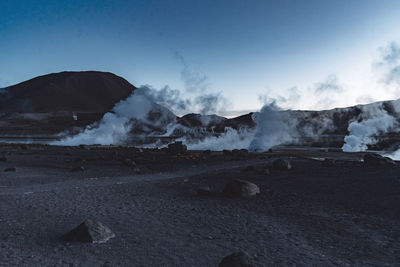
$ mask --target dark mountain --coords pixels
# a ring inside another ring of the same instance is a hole
[[[0,94],[0,135],[6,136],[13,135],[35,135],[42,134],[46,135],[58,133],[63,131],[86,126],[101,119],[105,113],[111,111],[115,104],[126,98],[137,88],[124,79],[112,73],[95,71],[84,71],[80,72],[65,72],[43,75],[18,84],[1,89]],[[77,116],[77,120],[74,119],[73,114]]]
[[[124,79],[112,73],[95,71],[85,71],[81,72],[66,72],[56,73],[40,76],[18,84],[4,88],[2,94],[0,94],[0,112],[35,113],[44,113],[61,111],[78,112],[105,113],[112,109],[115,104],[123,99],[127,98],[136,88]]]

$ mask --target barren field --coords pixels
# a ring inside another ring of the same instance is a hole
[[[255,266],[288,265],[359,265],[396,266],[400,261],[400,166],[370,166],[360,160],[363,154],[335,152],[324,152],[314,148],[283,148],[264,153],[245,153],[190,151],[184,154],[172,155],[165,150],[152,150],[123,147],[94,146],[68,147],[55,147],[43,145],[18,145],[2,144],[0,148],[0,157],[6,157],[0,163],[0,245],[2,266],[217,266],[224,257],[236,251],[244,251],[250,256]],[[65,242],[59,238],[87,219],[99,221],[110,228],[116,236],[104,243]],[[261,194],[246,198],[231,198],[221,193],[226,184],[237,178],[254,183],[259,186]],[[274,160],[279,158],[289,160],[293,170],[278,170],[271,167]],[[198,195],[198,189],[209,186],[211,192]],[[334,159],[328,165],[324,158]]]

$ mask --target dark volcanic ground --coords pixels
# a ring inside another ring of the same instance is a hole
[[[4,151],[8,161],[0,163],[0,236],[1,266],[216,266],[223,257],[237,250],[246,251],[254,260],[257,266],[284,265],[397,265],[400,261],[400,167],[372,167],[358,161],[362,155],[336,152],[320,152],[316,150],[286,150],[260,154],[238,155],[225,155],[219,151],[207,155],[197,151],[175,156],[162,151],[115,147],[74,147],[70,148],[30,145],[26,147],[17,145],[1,145],[0,152]],[[102,244],[66,243],[57,239],[87,218],[98,220],[110,227],[116,237]],[[199,186],[209,185],[213,191],[221,191],[224,185],[234,178],[246,179],[260,186],[261,194],[255,197],[233,199],[216,194],[212,196],[199,196],[195,194]],[[271,170],[270,175],[257,171],[279,157],[290,159],[294,169],[289,171]],[[142,173],[135,175],[133,168],[122,163],[126,157],[134,160]],[[338,160],[334,165],[326,167],[321,164],[320,158],[333,158]],[[17,167],[17,172],[2,172],[6,167]],[[70,170],[83,165],[84,171],[74,172]]]

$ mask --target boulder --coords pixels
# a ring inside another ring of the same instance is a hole
[[[226,196],[231,197],[250,197],[255,195],[260,194],[260,190],[258,186],[255,184],[248,181],[237,179],[236,179],[226,184],[223,190],[223,194]]]
[[[168,145],[168,152],[174,155],[178,154],[182,154],[187,152],[187,147],[188,146],[184,145],[181,141],[169,144]]]
[[[76,242],[97,243],[104,243],[116,236],[108,227],[104,225],[100,222],[88,219],[66,234],[61,237],[62,240],[69,242]]]
[[[240,251],[231,254],[222,259],[218,266],[221,267],[250,267],[254,266],[252,262],[252,260],[249,255],[244,252]]]
[[[274,160],[272,165],[273,169],[278,170],[291,170],[292,168],[291,164],[289,160],[279,159],[275,159],[277,160]]]
[[[364,155],[363,159],[365,164],[372,166],[396,166],[397,164],[396,162],[391,159],[387,157],[385,157],[375,153],[369,153],[365,155]]]

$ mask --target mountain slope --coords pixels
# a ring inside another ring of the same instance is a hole
[[[84,71],[82,72],[65,72],[43,75],[15,85],[4,88],[3,92],[0,96],[0,112],[37,113],[42,113],[62,111],[100,113],[104,113],[112,109],[116,103],[128,97],[136,88],[124,79],[114,74],[105,72],[93,71]]]

